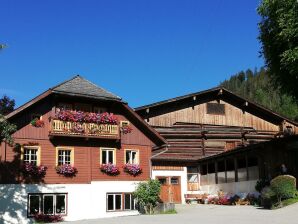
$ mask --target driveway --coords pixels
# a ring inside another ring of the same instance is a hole
[[[221,223],[226,224],[262,224],[266,223],[275,224],[297,224],[298,214],[298,203],[278,210],[265,210],[250,206],[227,206],[205,205],[176,205],[177,214],[165,215],[144,215],[110,218],[91,220],[87,220],[72,222],[67,222],[70,224],[133,224],[159,224],[163,223],[180,224],[192,224],[196,223],[217,224]]]

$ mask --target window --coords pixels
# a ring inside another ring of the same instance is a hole
[[[139,163],[138,158],[138,150],[125,150],[125,163],[128,164],[126,163],[133,164],[137,164]]]
[[[177,177],[171,177],[171,184],[174,185],[179,185],[179,178]]]
[[[216,103],[207,103],[207,114],[220,115],[225,115],[225,106],[224,104]]]
[[[37,146],[24,146],[22,149],[22,159],[24,162],[33,163],[35,165],[39,165],[40,161],[39,147]]]
[[[90,112],[91,110],[91,106],[89,104],[77,103],[75,105],[75,110],[77,111]]]
[[[186,185],[189,187],[187,187],[189,191],[192,191],[199,190],[199,180],[198,175],[199,171],[198,167],[187,167],[187,180],[188,184]]]
[[[94,107],[93,112],[96,113],[102,113],[107,112],[107,109],[102,107]]]
[[[114,211],[131,210],[135,210],[135,201],[131,193],[108,193],[107,196],[107,211]]]
[[[73,165],[74,163],[74,156],[73,149],[69,148],[66,148],[61,147],[57,148],[57,164],[58,166],[66,164],[70,164]]]
[[[120,121],[120,126],[123,127],[127,126],[131,123],[128,121]]]
[[[38,213],[42,213],[46,214],[51,215],[55,214],[66,215],[66,206],[67,202],[66,197],[67,194],[63,193],[60,193],[56,194],[29,194],[28,197],[28,216],[32,216]]]
[[[102,148],[100,149],[101,153],[101,157],[100,162],[102,164],[106,164],[110,163],[114,164],[116,163],[115,154],[115,149],[107,148]]]
[[[124,209],[127,210],[135,210],[135,200],[132,194],[128,193],[130,194],[124,194]]]
[[[165,177],[159,177],[158,179],[161,185],[166,185],[167,183],[167,178]]]
[[[59,103],[57,109],[58,107],[58,111],[63,110],[72,110],[73,106],[72,108],[72,104],[68,103]]]

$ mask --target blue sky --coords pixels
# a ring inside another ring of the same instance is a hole
[[[217,86],[222,81],[242,70],[258,68],[264,64],[263,59],[259,57],[260,45],[257,39],[258,33],[257,25],[259,18],[256,12],[259,1],[253,0],[215,0],[211,1],[195,0],[126,0],[105,0],[63,1],[59,0],[43,1],[27,1],[2,0],[0,18],[1,23],[0,36],[0,43],[4,43],[9,46],[0,52],[0,95],[6,94],[15,99],[18,106],[26,102],[48,88],[57,84],[78,74],[122,97],[133,107]]]

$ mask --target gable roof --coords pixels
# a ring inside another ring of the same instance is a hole
[[[222,87],[216,87],[210,89],[181,96],[158,102],[150,104],[135,108],[135,110],[140,116],[145,117],[150,117],[146,111],[149,109],[151,111],[158,112],[159,109],[164,108],[169,108],[173,105],[177,105],[189,101],[200,100],[204,101],[219,100],[223,100],[254,115],[266,120],[275,124],[279,124],[283,121],[286,121],[298,127],[298,123],[262,106],[236,94]]]
[[[123,102],[119,96],[113,94],[98,86],[78,75],[53,87],[34,98],[18,108],[9,114],[5,116],[8,120],[9,119],[43,99],[52,94],[59,94],[73,96],[84,97],[102,100],[106,100],[118,102],[126,112],[128,112],[143,129],[145,134],[158,146],[163,147],[167,146],[167,141],[154,129],[141,118],[133,109],[128,106],[126,102]]]
[[[10,118],[16,114],[26,109],[32,105],[48,96],[53,93],[64,95],[83,97],[98,99],[105,100],[117,101],[121,101],[120,97],[100,87],[85,79],[79,75],[76,75],[70,79],[63,82],[51,88],[24,104],[6,116],[6,118]]]
[[[60,93],[68,95],[72,95],[85,97],[89,97],[102,99],[115,100],[120,101],[121,99],[120,97],[104,89],[85,79],[79,75],[77,75],[71,79],[60,84],[50,89],[55,93]]]

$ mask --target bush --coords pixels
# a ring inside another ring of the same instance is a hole
[[[263,189],[261,193],[261,203],[264,208],[266,208],[270,209],[276,201],[276,196],[275,192],[271,189],[272,188],[268,186],[264,188]]]
[[[259,180],[258,180],[255,186],[256,191],[260,192],[261,194],[261,192],[265,187],[270,185],[270,181],[265,179],[261,179]]]
[[[279,203],[280,203],[282,199],[294,198],[296,191],[296,178],[292,176],[288,175],[280,175],[271,180],[271,188],[277,196]]]
[[[161,187],[161,186],[158,180],[150,180],[146,182],[139,183],[136,190],[133,194],[139,204],[144,207],[146,214],[151,214],[153,213],[153,209],[157,204],[159,199],[159,195]]]

